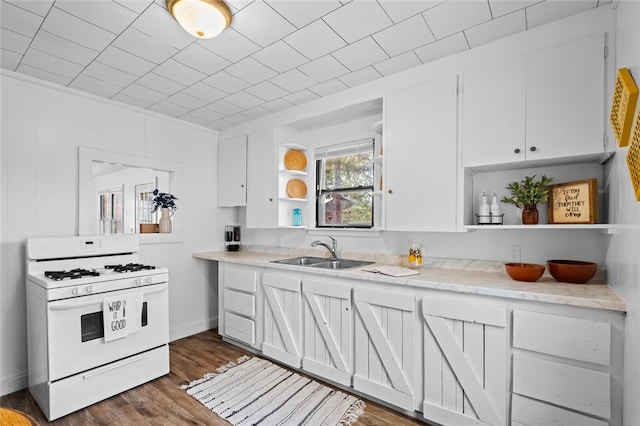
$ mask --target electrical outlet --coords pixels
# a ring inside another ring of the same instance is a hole
[[[521,254],[520,245],[509,245],[509,257],[512,262],[521,262]]]

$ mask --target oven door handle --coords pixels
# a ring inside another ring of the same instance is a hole
[[[101,305],[102,300],[95,300],[93,297],[91,301],[70,302],[62,304],[49,304],[49,310],[54,311],[63,311],[76,309],[94,305]],[[160,286],[156,286],[150,291],[144,291],[143,294],[146,295],[153,294],[165,291],[168,287],[167,283]],[[97,296],[96,294],[92,296]]]

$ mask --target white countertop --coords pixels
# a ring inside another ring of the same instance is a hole
[[[338,276],[362,280],[473,294],[535,301],[624,312],[626,308],[626,302],[608,286],[596,277],[587,284],[577,284],[559,283],[546,272],[537,282],[531,283],[512,280],[505,272],[501,262],[493,262],[445,259],[430,259],[420,271],[419,275],[398,278],[364,271],[359,268],[340,271],[274,263],[269,262],[276,260],[305,255],[318,255],[318,251],[311,253],[307,250],[288,249],[277,251],[244,250],[236,252],[195,252],[191,255],[196,258],[231,263],[264,267],[324,275]],[[345,254],[341,257],[352,259],[372,260],[379,264],[398,264],[392,260],[398,257],[370,254]],[[324,252],[319,255],[325,257]]]

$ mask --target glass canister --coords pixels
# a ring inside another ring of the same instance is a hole
[[[423,258],[422,243],[418,242],[409,241],[408,246],[409,246],[408,259],[408,266],[411,268],[421,268],[423,264]]]
[[[293,226],[301,226],[302,224],[302,213],[300,208],[294,208],[293,211],[292,216],[293,214],[292,222],[293,220]]]

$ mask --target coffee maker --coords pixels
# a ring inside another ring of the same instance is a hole
[[[226,251],[239,251],[241,248],[241,237],[240,226],[230,225],[225,227],[225,247]]]

